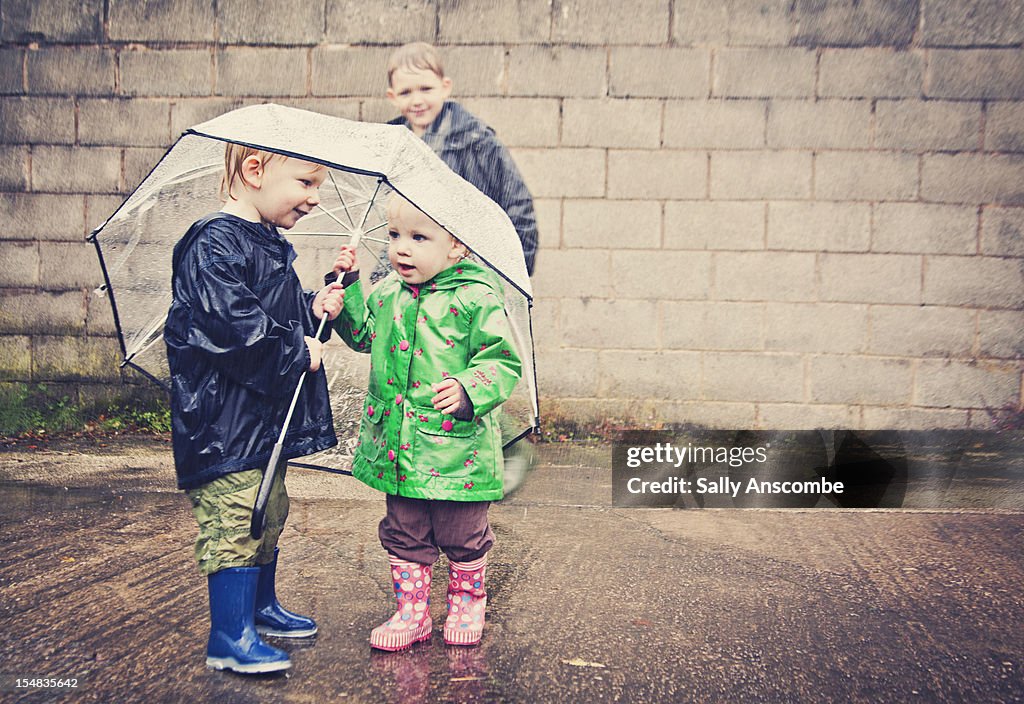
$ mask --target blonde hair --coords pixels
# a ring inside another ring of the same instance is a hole
[[[399,69],[431,70],[439,79],[445,79],[445,74],[442,60],[437,48],[427,42],[414,42],[405,44],[394,51],[389,58],[387,64],[387,71],[388,85],[392,85],[392,75]]]
[[[231,189],[235,181],[239,178],[244,161],[251,156],[256,155],[260,160],[261,165],[265,166],[272,158],[282,156],[277,154],[234,143],[227,143],[225,149],[225,156],[224,169],[219,188],[219,196],[222,203],[230,199],[235,201],[235,197],[231,194]]]

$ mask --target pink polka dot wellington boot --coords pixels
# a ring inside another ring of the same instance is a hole
[[[433,625],[429,610],[429,597],[431,582],[432,566],[405,561],[393,555],[388,555],[393,585],[398,607],[395,613],[388,621],[373,629],[370,635],[370,644],[372,648],[387,651],[402,651],[415,643],[430,639]]]
[[[443,631],[445,644],[453,645],[476,645],[481,639],[485,621],[486,595],[485,586],[486,556],[470,562],[461,562],[451,561],[449,567],[448,612]]]

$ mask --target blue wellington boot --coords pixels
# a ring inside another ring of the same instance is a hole
[[[257,631],[262,635],[290,638],[302,638],[314,636],[319,629],[313,619],[293,613],[283,608],[277,599],[275,585],[278,551],[275,547],[274,560],[259,567],[260,571],[256,595],[255,623]]]
[[[260,569],[256,567],[223,569],[209,576],[208,580],[211,620],[211,629],[207,651],[207,666],[220,670],[227,669],[242,673],[267,673],[291,668],[291,663],[288,654],[263,642],[255,629],[254,616],[254,606]]]

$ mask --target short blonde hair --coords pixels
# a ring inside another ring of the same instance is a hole
[[[393,52],[387,61],[387,71],[388,85],[392,85],[392,75],[399,69],[431,70],[439,79],[445,79],[445,74],[442,60],[436,47],[426,42],[414,42],[405,44]]]
[[[260,158],[261,165],[265,166],[274,157],[284,158],[283,156],[251,147],[233,143],[227,143],[225,149],[225,156],[224,169],[219,188],[219,197],[222,202],[236,199],[231,194],[231,188],[240,176],[242,165],[247,158],[254,155]]]

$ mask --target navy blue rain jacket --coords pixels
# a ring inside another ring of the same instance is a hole
[[[538,234],[532,198],[509,152],[497,138],[493,129],[473,115],[455,101],[446,101],[440,113],[423,135],[423,139],[440,158],[455,172],[503,208],[516,228],[522,243],[528,273],[532,275],[538,246]],[[408,121],[402,116],[389,122],[408,126]]]
[[[172,439],[179,488],[189,490],[232,472],[264,467],[271,455],[300,375],[309,368],[309,353],[304,338],[315,336],[317,325],[310,310],[314,293],[303,290],[292,265],[296,257],[294,249],[277,231],[222,213],[197,221],[174,249],[173,299],[164,328],[171,378]],[[325,369],[307,375],[283,446],[282,460],[307,455],[337,444],[326,384]]]

